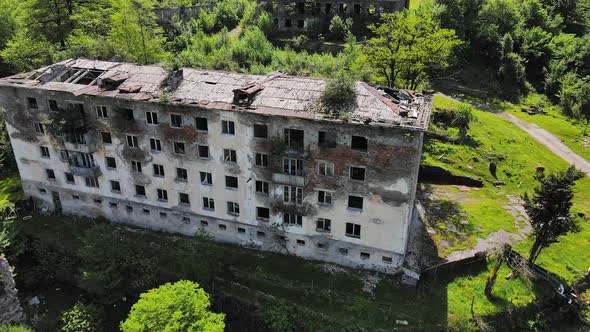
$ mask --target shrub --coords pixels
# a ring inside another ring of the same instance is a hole
[[[62,312],[60,320],[61,322],[61,332],[93,332],[97,330],[96,326],[100,326],[96,307],[90,304],[88,305],[76,303],[73,307]]]
[[[348,18],[344,19],[339,16],[335,16],[330,20],[329,30],[333,39],[342,41],[346,37],[347,33],[351,31],[351,28],[353,24],[352,18]]]
[[[272,17],[268,12],[264,11],[259,15],[259,16],[257,20],[257,27],[268,37],[272,37],[275,31],[275,26],[274,26]]]
[[[348,110],[353,107],[356,101],[356,90],[355,83],[350,76],[344,73],[339,73],[333,78],[329,79],[321,96],[321,101],[326,110],[331,111],[335,111],[337,108],[342,111]]]

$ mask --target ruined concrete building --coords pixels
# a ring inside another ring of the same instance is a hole
[[[192,235],[201,228],[218,240],[352,266],[391,272],[398,271],[403,261],[408,239],[408,225],[411,220],[424,131],[428,126],[432,98],[409,91],[382,91],[360,82],[356,83],[356,104],[345,112],[326,112],[320,98],[327,82],[323,79],[285,76],[279,73],[260,76],[187,68],[170,73],[161,67],[80,59],[65,61],[28,73],[0,79],[0,107],[5,108],[7,126],[16,157],[25,193],[31,196],[39,210],[95,217],[103,216],[112,221],[147,228]]]
[[[400,11],[405,8],[409,8],[409,0],[342,0],[338,1],[328,0],[304,0],[300,1],[286,0],[267,0],[259,2],[262,8],[271,13],[274,19],[274,25],[281,31],[294,31],[306,29],[312,20],[318,20],[322,23],[327,24],[333,16],[351,17],[356,21],[363,21],[373,17],[378,17],[380,13]]]

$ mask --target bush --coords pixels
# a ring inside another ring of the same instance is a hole
[[[6,324],[2,324],[4,325],[0,325],[0,332],[34,332],[32,329],[24,325],[18,325]]]
[[[61,322],[61,332],[92,332],[97,331],[97,326],[101,326],[98,317],[97,308],[92,304],[87,305],[79,303],[76,303],[73,307],[62,312],[60,320]]]
[[[329,30],[331,34],[331,38],[335,40],[343,41],[345,38],[348,32],[350,32],[353,24],[352,18],[348,18],[344,19],[339,16],[335,16],[330,20]]]
[[[305,20],[305,30],[307,35],[311,38],[315,38],[323,32],[322,29],[322,21],[318,18],[309,18]]]
[[[273,20],[271,15],[267,12],[263,11],[259,16],[257,20],[257,27],[269,38],[273,36],[275,32],[275,25],[273,24]]]
[[[356,95],[357,93],[355,83],[350,76],[344,73],[339,73],[333,78],[329,79],[321,96],[321,100],[324,107],[329,111],[336,111],[336,110],[344,112],[353,107],[356,101]]]

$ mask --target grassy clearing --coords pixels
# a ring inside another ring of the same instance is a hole
[[[490,113],[473,109],[474,118],[468,132],[472,139],[469,145],[462,145],[445,142],[437,139],[431,139],[426,142],[423,163],[443,167],[456,174],[481,178],[485,183],[485,187],[478,191],[460,192],[451,186],[441,186],[449,199],[455,200],[463,211],[467,213],[469,222],[473,225],[466,241],[454,241],[458,245],[454,249],[462,249],[461,244],[473,244],[473,237],[484,236],[501,228],[511,232],[515,231],[514,220],[503,207],[507,202],[506,195],[520,196],[526,192],[531,192],[537,184],[533,177],[538,166],[545,167],[545,172],[553,172],[564,169],[570,165],[512,124]],[[582,232],[561,237],[560,242],[546,249],[541,255],[538,262],[543,267],[571,281],[580,276],[581,271],[587,270],[590,265],[590,252],[579,250],[590,246],[590,223],[582,222]],[[584,178],[577,183],[573,211],[590,215],[590,179]],[[436,95],[434,102],[435,108],[457,108],[461,103]],[[530,241],[525,241],[515,247],[525,254],[530,246]],[[497,164],[496,178],[489,170],[490,162]],[[504,183],[497,187],[493,185],[499,181]],[[442,131],[435,126],[433,130]],[[454,135],[453,131],[445,134]],[[465,234],[458,234],[457,238]]]

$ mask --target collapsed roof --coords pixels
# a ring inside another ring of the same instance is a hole
[[[151,102],[162,102],[161,97],[166,94],[166,101],[175,104],[198,107],[204,109],[251,112],[260,114],[302,118],[321,121],[343,121],[341,117],[325,111],[321,108],[320,97],[327,83],[326,79],[290,76],[275,72],[268,75],[254,75],[192,68],[183,68],[170,74],[164,67],[157,65],[139,65],[128,63],[102,61],[83,59],[70,59],[24,74],[20,74],[0,79],[0,86],[6,86],[53,91],[69,92],[76,96],[85,95]],[[431,111],[431,96],[425,96],[409,90],[378,89],[362,82],[356,82],[357,93],[355,106],[346,110],[349,114],[346,120],[351,123],[391,127],[399,126],[417,130],[427,130]]]

